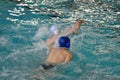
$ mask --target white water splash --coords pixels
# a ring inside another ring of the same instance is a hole
[[[35,40],[41,40],[39,39],[43,38],[47,36],[49,32],[48,33],[48,28],[44,26],[45,27],[40,27],[39,29],[33,38]]]

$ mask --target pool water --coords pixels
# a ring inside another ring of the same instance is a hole
[[[1,0],[0,3],[0,59],[0,80],[120,80],[120,0]],[[70,36],[71,40],[71,45],[70,52],[74,55],[73,59],[70,63],[64,64],[60,64],[50,70],[41,70],[40,66],[45,60],[48,54],[48,48],[45,44],[46,39],[49,37],[49,28],[53,25],[59,25],[63,29],[67,28],[72,26],[78,18],[82,18],[86,23],[81,25],[81,29],[79,30],[79,34]]]

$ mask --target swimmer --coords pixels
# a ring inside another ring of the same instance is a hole
[[[67,63],[71,61],[73,57],[71,53],[69,52],[70,44],[70,40],[68,36],[73,33],[80,29],[80,26],[83,22],[84,24],[84,21],[80,19],[78,19],[74,26],[70,28],[65,29],[65,30],[66,31],[62,32],[59,27],[55,26],[52,26],[50,30],[51,37],[46,41],[47,45],[49,46],[49,50],[50,52],[47,59],[46,58],[46,63],[42,65],[41,66],[45,69],[47,70],[52,68],[56,65],[62,63]]]

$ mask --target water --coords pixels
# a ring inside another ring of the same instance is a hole
[[[120,1],[118,0],[62,0],[21,0],[1,0],[0,3],[0,59],[0,80],[74,80],[120,80]],[[76,36],[71,36],[71,46],[70,51],[74,57],[70,63],[57,65],[56,67],[48,71],[42,70],[39,67],[40,64],[44,62],[48,54],[48,49],[45,44],[45,40],[47,39],[49,33],[49,29],[51,25],[59,25],[63,29],[64,29],[73,25],[76,19],[83,18],[87,23],[82,25],[78,35]]]

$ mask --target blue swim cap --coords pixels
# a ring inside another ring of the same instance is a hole
[[[66,36],[62,36],[61,38],[60,36],[59,43],[59,47],[63,47],[67,49],[71,48],[70,47],[70,39]]]

